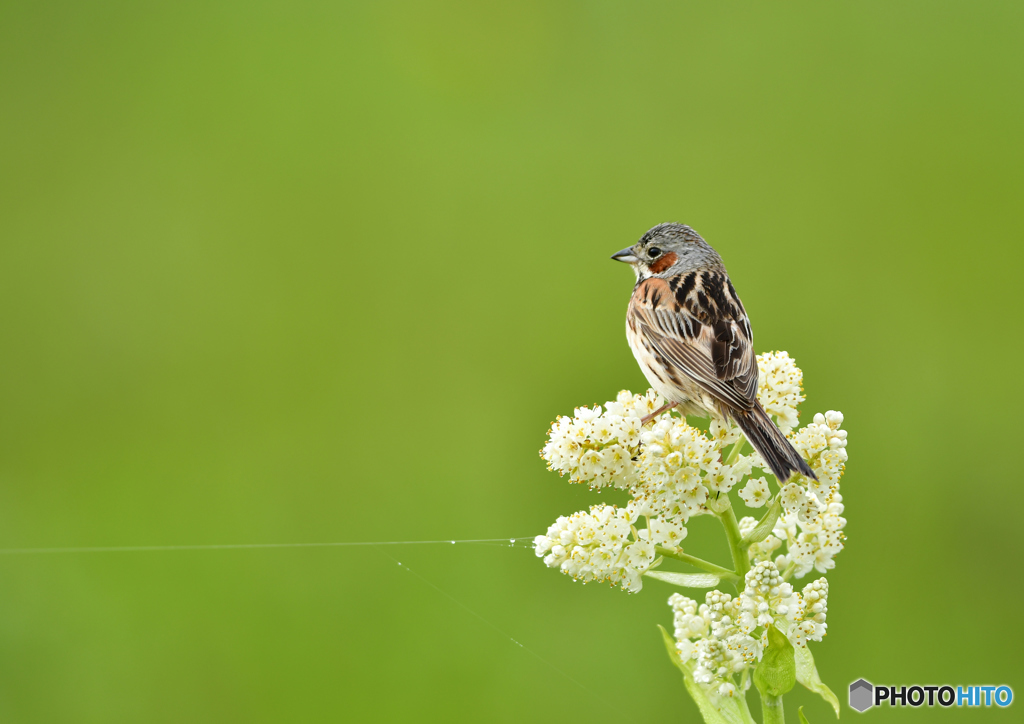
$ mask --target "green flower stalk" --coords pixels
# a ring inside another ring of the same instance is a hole
[[[625,391],[602,407],[582,408],[555,421],[541,455],[552,469],[594,489],[613,487],[631,495],[627,506],[598,505],[559,519],[534,541],[535,552],[548,565],[581,582],[604,581],[633,593],[642,591],[644,579],[657,579],[682,588],[710,589],[702,603],[676,592],[669,598],[674,630],[671,635],[662,629],[671,660],[682,671],[685,687],[707,722],[754,723],[745,695],[753,687],[760,693],[763,724],[784,722],[783,697],[797,682],[821,695],[839,713],[837,698],[818,676],[808,641],[820,642],[826,633],[828,583],[823,576],[796,590],[789,580],[831,570],[844,544],[845,518],[839,484],[847,459],[843,414],[833,411],[815,415],[812,423],[794,432],[802,400],[802,373],[785,351],[759,355],[759,399],[819,478],[793,477],[780,489],[757,452],[744,454],[745,441],[736,425],[712,419],[706,433],[670,411],[642,425],[641,418],[660,408],[663,402],[653,390],[639,396]],[[731,568],[699,557],[682,548],[690,517],[708,514],[719,518],[732,555]],[[761,517],[737,517],[733,490],[748,509],[765,508]],[[666,570],[669,561],[691,565],[701,573]]]

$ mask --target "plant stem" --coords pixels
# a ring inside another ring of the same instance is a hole
[[[722,567],[691,555],[675,550],[658,546],[655,550],[661,555],[681,561],[711,573],[721,574],[724,577],[735,582],[738,578],[736,572]]]
[[[747,720],[753,722],[753,718],[749,708],[743,681],[741,680],[740,686],[737,688],[739,701],[742,711],[745,715]],[[744,671],[743,678],[744,679],[749,675],[748,671]]]
[[[746,443],[746,439],[741,436],[739,440],[734,444],[724,462],[724,464],[731,465],[738,459],[741,451]]]
[[[737,579],[735,583],[738,592],[742,592],[745,582],[745,575],[750,568],[749,556],[747,549],[743,544],[736,517],[730,501],[726,499],[727,506],[718,516],[722,523],[729,543]]]
[[[763,724],[785,724],[782,696],[771,696],[763,693],[761,694],[762,714],[762,718]]]

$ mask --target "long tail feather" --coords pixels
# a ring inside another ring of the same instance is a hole
[[[816,479],[815,475],[805,461],[758,403],[753,410],[746,412],[732,411],[732,415],[750,443],[761,455],[781,484],[786,482],[794,472]]]

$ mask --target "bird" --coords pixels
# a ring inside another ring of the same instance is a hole
[[[713,416],[724,421],[734,421],[782,485],[795,473],[816,479],[813,471],[761,406],[756,396],[759,372],[753,350],[751,323],[718,253],[692,227],[677,223],[662,223],[648,230],[636,243],[614,254],[611,259],[632,265],[637,280],[628,305],[626,331],[629,345],[649,384],[667,401],[664,406],[644,418],[643,423],[676,406],[684,415]]]

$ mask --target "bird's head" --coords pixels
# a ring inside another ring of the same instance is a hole
[[[677,223],[662,223],[648,230],[637,243],[614,254],[611,258],[632,265],[638,280],[642,280],[652,276],[666,277],[695,270],[722,268],[722,261],[716,251],[705,242],[701,236],[689,226]]]

